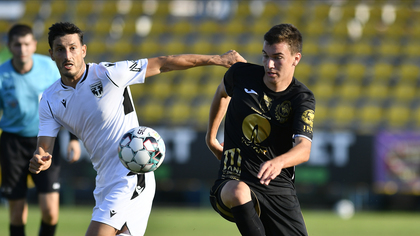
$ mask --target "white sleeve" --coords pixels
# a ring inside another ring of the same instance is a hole
[[[147,59],[140,59],[138,60],[127,61],[113,62],[115,63],[104,62],[100,63],[105,69],[105,76],[115,84],[120,87],[125,87],[133,84],[144,83],[148,61]]]
[[[39,130],[38,137],[40,136],[57,137],[57,135],[61,127],[61,125],[54,119],[52,111],[47,99],[43,96],[40,101],[39,108]]]

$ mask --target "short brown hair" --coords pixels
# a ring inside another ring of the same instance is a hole
[[[23,24],[16,24],[9,30],[8,35],[8,42],[10,43],[12,40],[14,36],[25,36],[29,34],[33,35],[33,32],[31,27],[27,25]]]
[[[285,42],[290,46],[290,50],[292,54],[297,53],[302,53],[302,36],[298,29],[294,26],[291,24],[280,24],[272,27],[264,36],[264,40],[270,45],[272,45],[278,43]]]

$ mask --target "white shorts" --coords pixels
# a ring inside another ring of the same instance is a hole
[[[145,174],[125,176],[118,181],[99,189],[95,189],[94,194],[96,205],[93,210],[92,221],[100,222],[109,225],[118,230],[120,230],[126,225],[129,230],[131,235],[138,236],[144,235],[149,217],[156,188],[155,178],[153,171]]]

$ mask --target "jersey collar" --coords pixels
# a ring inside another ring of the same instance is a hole
[[[90,65],[86,64],[86,69],[83,75],[82,74],[82,78],[78,83],[78,84],[83,83],[86,79],[88,74],[89,66]],[[62,81],[63,80],[60,80],[61,84],[61,86],[65,89],[66,89],[70,86],[65,85]]]

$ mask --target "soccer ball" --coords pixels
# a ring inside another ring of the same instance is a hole
[[[132,129],[125,133],[122,137],[119,143],[118,150],[119,159],[124,166],[132,172],[137,173],[145,173],[149,172],[154,171],[161,165],[164,159],[165,155],[165,145],[163,140],[157,132],[151,128],[143,126],[141,126]]]
[[[344,199],[343,199],[339,201],[338,201],[335,206],[335,212],[343,219],[348,219],[352,218],[355,212],[355,207],[352,201]]]

